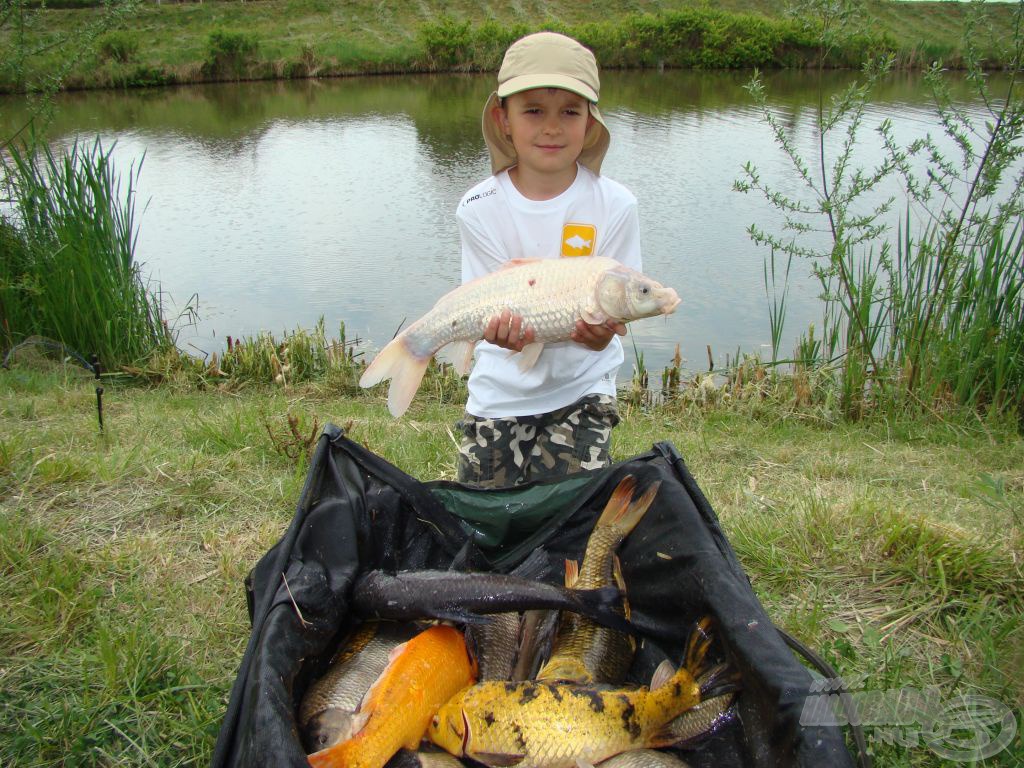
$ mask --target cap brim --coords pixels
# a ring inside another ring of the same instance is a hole
[[[556,74],[547,75],[539,74],[531,74],[511,78],[498,86],[497,93],[501,99],[516,93],[537,88],[558,88],[570,91],[579,95],[594,103],[599,99],[596,91],[580,80],[569,76]]]

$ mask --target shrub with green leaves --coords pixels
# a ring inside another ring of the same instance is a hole
[[[219,29],[211,32],[208,39],[207,56],[203,68],[207,74],[215,76],[239,78],[254,61],[259,48],[258,40],[251,34]]]
[[[134,59],[139,49],[138,39],[130,32],[123,30],[115,30],[107,33],[100,37],[97,44],[100,57],[104,60],[122,63],[127,63]]]

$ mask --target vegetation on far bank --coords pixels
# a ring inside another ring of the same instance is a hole
[[[593,47],[603,67],[803,67],[813,62],[821,27],[811,2],[771,3],[764,0],[732,0],[711,6],[698,0],[644,0],[626,5],[608,0],[583,5],[570,2],[490,3],[364,3],[323,0],[268,0],[264,2],[143,3],[136,0],[36,3],[31,0],[5,0],[0,25],[0,92],[51,88],[53,73],[61,73],[58,87],[75,88],[139,86],[221,80],[284,78],[374,73],[496,69],[505,46],[521,34],[543,28],[565,31]],[[959,33],[969,12],[966,3],[873,1],[857,4],[862,33],[831,51],[828,66],[859,67],[867,55],[890,49],[902,66],[925,66],[938,59],[950,66],[962,65],[963,51]],[[978,12],[999,37],[1010,34],[1014,4],[984,4]],[[984,51],[989,66],[1000,67],[1006,63],[999,46]]]

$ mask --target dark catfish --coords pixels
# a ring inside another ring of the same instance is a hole
[[[376,570],[364,573],[353,586],[352,607],[357,614],[367,618],[410,620],[430,618],[471,624],[489,620],[483,614],[489,614],[545,608],[574,611],[600,624],[626,632],[633,631],[631,625],[621,614],[621,593],[617,587],[576,590],[517,575],[481,572],[467,572],[432,570],[406,571],[392,573]]]

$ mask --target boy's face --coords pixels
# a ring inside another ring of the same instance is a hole
[[[556,88],[539,88],[513,94],[505,98],[504,105],[494,110],[494,118],[504,133],[510,136],[518,157],[518,164],[521,170],[547,175],[575,173],[575,164],[582,151],[586,132],[593,121],[585,98],[569,91]]]

